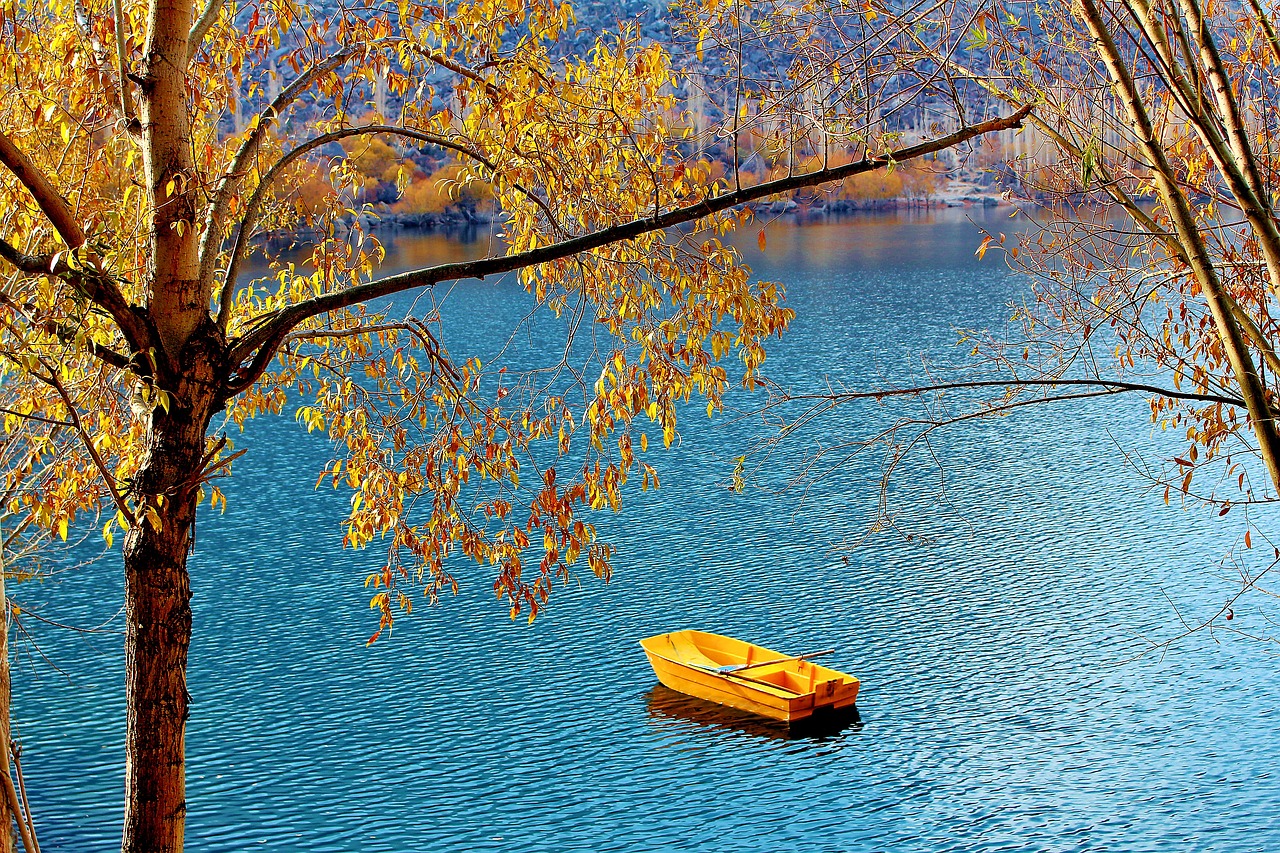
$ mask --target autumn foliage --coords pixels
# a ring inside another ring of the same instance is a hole
[[[682,76],[669,51],[624,25],[580,53],[559,51],[557,41],[575,24],[571,7],[552,1],[319,9],[292,3],[229,5],[184,0],[29,0],[0,12],[0,403],[6,440],[34,449],[34,471],[58,470],[5,508],[56,534],[94,518],[123,556],[126,694],[125,851],[179,851],[185,827],[184,725],[190,708],[185,678],[192,626],[188,565],[198,504],[225,502],[216,482],[250,460],[235,446],[236,426],[260,415],[290,413],[336,448],[320,480],[350,491],[344,541],[386,556],[367,581],[382,632],[421,590],[433,598],[470,566],[480,566],[511,616],[534,616],[572,571],[608,576],[614,551],[589,521],[591,511],[618,507],[626,488],[659,485],[647,453],[674,441],[683,412],[717,413],[731,387],[758,384],[769,344],[793,319],[779,284],[755,280],[723,235],[752,216],[748,203],[889,168],[1020,122],[1027,108],[906,146],[859,121],[877,109],[851,69],[868,60],[913,80],[911,40],[892,30],[855,52],[833,53],[823,27],[864,26],[870,14],[843,6],[739,10],[743,4],[683,4],[688,53],[722,70],[733,66],[744,30],[765,28],[781,53],[764,80],[715,75],[734,84],[708,138],[734,138],[758,125],[772,168],[792,131],[794,69],[823,80],[825,134],[835,150],[860,145],[860,159],[743,184],[739,163],[712,165],[679,117]],[[507,273],[539,306],[583,333],[527,372],[447,350],[429,295],[442,283]],[[380,203],[432,209],[446,198],[501,212],[504,254],[384,275],[382,245],[366,226]],[[307,259],[273,253],[266,236],[307,235]],[[250,255],[263,249],[268,273],[246,275]],[[954,39],[945,16],[928,30],[934,39]],[[412,151],[444,152],[424,169]]]

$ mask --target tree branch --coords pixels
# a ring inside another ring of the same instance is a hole
[[[46,176],[12,141],[4,131],[0,129],[0,160],[15,176],[22,185],[29,191],[64,243],[71,249],[79,248],[86,242],[87,237],[71,207]]]
[[[0,259],[7,261],[18,270],[29,275],[43,275],[61,278],[55,270],[52,255],[33,255],[22,252],[4,240],[0,238]]]
[[[240,268],[248,252],[248,242],[253,236],[265,195],[282,171],[302,156],[322,146],[356,136],[384,133],[413,139],[446,148],[476,160],[492,172],[496,173],[497,166],[482,153],[449,138],[417,130],[389,125],[367,125],[333,131],[311,139],[288,152],[264,175],[245,209],[231,254],[219,301],[218,323],[223,332],[227,331],[230,318],[231,304]],[[544,201],[522,186],[515,184],[516,188],[540,207],[554,227],[560,229],[553,213]]]
[[[3,787],[3,793],[7,804],[17,826],[24,850],[28,853],[38,853],[39,849],[31,832],[31,826],[25,818],[19,800],[19,796],[14,784],[9,767],[11,759],[9,743],[0,743],[0,754],[4,763],[3,772],[0,772],[0,783]],[[6,619],[3,627],[7,631],[7,617],[8,601],[0,601],[6,612]],[[8,832],[9,828],[5,827],[4,831]]]
[[[35,422],[42,423],[56,427],[70,427],[74,425],[69,421],[63,421],[36,415],[35,414],[25,413],[5,407],[0,407],[0,413],[13,416],[23,420],[30,420]]]
[[[57,279],[71,286],[108,314],[118,325],[126,341],[135,352],[145,351],[151,338],[150,330],[144,319],[128,305],[122,293],[109,276],[97,270],[72,268],[65,253],[50,255],[31,255],[20,251],[4,240],[0,240],[0,259],[7,261],[18,270],[29,275],[42,275]],[[128,359],[104,347],[94,353],[108,363],[121,368],[128,366]],[[16,307],[16,303],[5,297],[5,301]]]
[[[113,0],[113,14],[115,18],[115,40],[121,111],[126,123],[126,127],[131,131],[139,130],[133,103],[130,94],[130,79],[126,54],[125,21],[122,0]]]
[[[861,399],[871,399],[880,400],[887,397],[912,396],[945,391],[990,388],[1031,387],[1089,387],[1102,389],[1102,393],[1148,393],[1185,401],[1226,405],[1243,408],[1246,404],[1243,399],[1214,394],[1203,394],[1188,392],[1151,385],[1114,380],[1057,378],[1038,380],[1015,379],[1003,380],[982,380],[932,384],[914,387],[862,392],[836,392],[816,394],[781,395],[778,402],[791,402],[809,400],[843,403]]]
[[[28,306],[23,306],[6,294],[0,292],[0,304],[9,306],[13,311],[22,314],[27,324],[65,343],[73,343],[75,339],[75,331],[51,319],[39,320],[32,316]],[[91,339],[86,339],[84,344],[90,354],[110,366],[123,370],[129,368],[130,364],[129,358],[104,345],[99,344]]]
[[[1186,249],[1188,263],[1199,284],[1222,342],[1225,355],[1245,403],[1271,483],[1280,489],[1280,433],[1264,387],[1241,328],[1232,315],[1225,296],[1227,292],[1215,270],[1187,198],[1176,184],[1175,175],[1131,71],[1107,28],[1095,0],[1081,0],[1074,9],[1084,20],[1095,42],[1095,47],[1111,78],[1116,94],[1130,117],[1140,145],[1151,163],[1154,182],[1161,201]]]
[[[460,278],[479,278],[552,261],[686,223],[769,196],[839,180],[950,148],[983,134],[1019,126],[1032,109],[1029,104],[1010,115],[963,128],[950,135],[849,164],[786,177],[733,191],[644,219],[634,220],[523,252],[473,261],[444,264],[395,275],[297,303],[265,316],[262,321],[232,346],[232,363],[240,365],[253,361],[232,380],[231,393],[239,393],[257,379],[288,331],[307,319],[391,294]]]
[[[1247,0],[1255,15],[1259,24],[1263,29],[1275,63],[1280,64],[1280,38],[1270,15],[1262,6],[1259,0]]]
[[[239,148],[228,171],[221,176],[215,196],[207,208],[199,250],[199,282],[211,284],[232,197],[249,169],[249,164],[255,156],[267,132],[289,106],[320,77],[335,70],[350,61],[362,48],[348,47],[311,66],[280,93],[256,118],[256,124]]]
[[[448,57],[442,51],[432,51],[425,49],[418,45],[410,43],[406,45],[408,51],[430,62],[468,79],[480,85],[490,97],[497,98],[498,91],[494,84],[475,71]]]
[[[117,508],[133,527],[137,522],[124,497],[118,490],[114,477],[106,465],[85,427],[78,411],[68,392],[58,377],[58,373],[42,361],[42,365],[50,376],[45,377],[34,374],[37,378],[53,387],[62,399],[70,420],[72,428],[81,441],[101,476]]]
[[[1201,61],[1213,99],[1218,108],[1216,127],[1225,133],[1226,151],[1219,153],[1217,147],[1213,148],[1219,167],[1254,231],[1265,257],[1273,292],[1280,299],[1280,230],[1273,215],[1270,196],[1261,176],[1258,162],[1249,141],[1250,135],[1209,25],[1197,0],[1179,0],[1189,24],[1195,33]]]
[[[192,26],[188,36],[189,48],[188,62],[190,62],[198,51],[204,39],[217,19],[220,10],[224,4],[226,0],[207,0],[207,4]],[[121,0],[115,0],[117,4]]]

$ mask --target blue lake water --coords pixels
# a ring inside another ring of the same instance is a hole
[[[461,593],[399,622],[392,637],[364,646],[375,625],[362,581],[382,555],[341,550],[339,523],[347,495],[311,488],[331,449],[290,419],[260,420],[235,440],[249,452],[226,485],[227,513],[202,517],[192,563],[195,627],[190,674],[188,849],[318,851],[1272,851],[1280,849],[1277,695],[1273,646],[1202,631],[1155,655],[1140,652],[1214,613],[1237,588],[1224,557],[1243,533],[1242,518],[1167,505],[1123,464],[1116,449],[1159,450],[1141,400],[1037,408],[936,435],[930,456],[913,456],[887,489],[899,530],[865,536],[876,511],[883,454],[862,454],[803,494],[774,490],[817,443],[864,436],[916,404],[851,406],[785,444],[743,495],[724,488],[736,455],[764,430],[756,418],[686,416],[674,450],[647,454],[664,478],[659,492],[632,492],[624,512],[596,519],[618,550],[615,579],[606,586],[588,574],[558,592],[533,626],[508,619],[483,569],[463,572]],[[798,319],[769,362],[775,380],[816,388],[825,376],[863,389],[919,381],[922,353],[953,359],[956,325],[1001,325],[1024,285],[990,257],[978,263],[976,218],[1005,231],[1007,211],[971,211],[769,227],[767,253],[744,247],[761,276],[786,280]],[[43,616],[101,631],[77,634],[26,621],[41,650],[24,645],[14,675],[15,722],[44,850],[109,850],[120,838],[124,726],[119,561],[115,558],[16,592]],[[635,640],[684,626],[723,632],[795,652],[837,646],[829,664],[860,676],[859,724],[798,737],[741,715],[684,700],[657,685]],[[443,303],[453,353],[496,353],[528,303],[509,282],[459,283]],[[399,240],[391,262],[412,263],[475,251],[437,236]],[[1234,625],[1265,631],[1269,615],[1260,601],[1241,602]],[[1256,571],[1266,556],[1257,547],[1234,556]]]

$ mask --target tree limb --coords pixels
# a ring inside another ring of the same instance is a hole
[[[219,178],[217,191],[206,212],[199,250],[199,281],[208,284],[212,282],[220,246],[232,197],[249,170],[249,164],[255,156],[267,132],[289,106],[320,77],[337,69],[355,57],[361,48],[348,47],[312,65],[280,93],[256,118],[256,124],[239,148],[229,169]]]
[[[217,19],[220,10],[224,4],[226,0],[207,0],[206,6],[194,23],[189,33],[188,40],[190,46],[188,62],[194,58],[209,31]],[[115,0],[117,4],[121,0]]]
[[[122,0],[113,0],[113,12],[115,19],[115,41],[121,110],[128,129],[134,130],[137,122],[136,115],[130,92],[130,78],[127,61],[124,16]]]
[[[1240,108],[1208,23],[1197,0],[1179,0],[1196,37],[1202,65],[1205,71],[1212,97],[1218,108],[1217,118],[1226,137],[1227,151],[1217,156],[1219,166],[1254,231],[1265,256],[1273,293],[1280,299],[1280,230],[1273,215],[1270,196],[1262,179]]]
[[[44,364],[42,359],[42,365],[49,374],[46,378],[35,373],[31,374],[50,385],[60,396],[67,411],[73,430],[79,438],[99,472],[118,510],[129,522],[130,526],[136,525],[137,520],[117,486],[114,477],[106,465],[86,429],[75,405],[65,387],[58,377],[57,371]]]
[[[18,411],[5,407],[0,407],[0,413],[7,415],[11,415],[20,419],[42,423],[56,427],[69,427],[74,425],[69,421],[63,421]]]
[[[1280,433],[1264,387],[1240,325],[1235,319],[1225,298],[1227,291],[1215,270],[1187,198],[1176,184],[1173,170],[1131,72],[1106,26],[1102,14],[1094,0],[1079,0],[1076,10],[1083,18],[1095,42],[1095,47],[1110,76],[1116,93],[1131,118],[1139,143],[1152,165],[1152,175],[1162,203],[1186,249],[1189,265],[1199,284],[1222,342],[1226,357],[1246,405],[1263,460],[1272,483],[1280,489]]]
[[[52,274],[71,284],[110,315],[120,328],[126,340],[137,351],[147,349],[152,335],[144,320],[135,312],[110,276],[95,269],[72,270],[66,257],[50,256],[46,263],[44,257],[24,254],[6,242],[0,239],[0,256],[24,272],[35,274]],[[88,239],[73,211],[48,179],[0,129],[0,160],[28,190],[67,246],[73,250],[83,247]]]
[[[1263,29],[1275,63],[1280,66],[1280,39],[1271,16],[1261,5],[1260,0],[1248,0],[1249,5],[1256,17],[1258,22]]]
[[[4,131],[0,129],[0,160],[14,175],[33,197],[64,243],[71,249],[77,249],[85,244],[87,237],[71,207],[46,176],[12,141]]]
[[[0,257],[20,271],[29,275],[44,275],[63,281],[81,293],[110,316],[116,322],[128,344],[137,352],[145,350],[151,339],[149,328],[141,316],[128,305],[122,293],[109,276],[96,270],[72,268],[65,253],[50,255],[31,255],[20,251],[4,240],[0,240]],[[96,348],[94,354],[113,366],[124,368],[129,363],[127,358],[106,348]],[[4,296],[4,301],[16,308],[16,304]]]
[[[8,262],[19,271],[31,275],[46,275],[60,278],[53,263],[53,255],[32,255],[21,251],[4,240],[0,238],[0,258]]]
[[[31,847],[27,849],[27,853],[40,853],[40,849],[35,832],[34,823],[25,785],[25,779],[22,769],[20,757],[21,750],[16,741],[10,740],[10,747],[17,780],[19,797],[23,807],[23,813],[27,826],[27,834],[22,836],[25,844],[27,838],[31,839]],[[2,605],[8,608],[7,600],[3,600]]]
[[[6,802],[17,826],[24,849],[28,853],[38,853],[39,849],[31,832],[30,826],[24,817],[19,800],[19,796],[10,773],[9,766],[11,760],[9,743],[2,743],[0,747],[0,755],[3,759],[5,765],[0,775],[0,783],[3,787],[3,791]],[[8,603],[7,600],[0,603],[5,608],[7,616]],[[7,617],[3,627],[7,630]],[[8,832],[10,828],[6,827],[2,830]]]
[[[6,305],[16,312],[20,312],[29,325],[65,343],[73,343],[75,339],[75,331],[51,319],[39,320],[32,316],[28,306],[23,306],[6,294],[0,292],[0,304]],[[129,358],[104,345],[99,344],[90,338],[83,342],[89,353],[108,365],[122,370],[130,368]]]
[[[231,393],[238,393],[248,387],[264,370],[276,348],[292,328],[309,318],[398,292],[461,278],[479,278],[549,262],[693,221],[768,196],[827,183],[950,148],[981,135],[1018,126],[1032,109],[1028,104],[1012,114],[962,128],[953,134],[848,164],[790,176],[730,192],[650,217],[631,221],[519,253],[473,261],[443,264],[387,277],[333,293],[324,294],[270,314],[232,346],[232,363],[243,366],[231,383]]]
[[[396,135],[436,145],[470,157],[496,174],[497,166],[482,153],[447,137],[412,129],[388,125],[365,125],[330,132],[311,139],[288,152],[266,172],[246,206],[232,250],[219,301],[218,326],[226,333],[230,320],[231,304],[241,265],[248,253],[248,242],[253,236],[265,195],[282,171],[302,156],[322,146],[356,136],[380,134]],[[556,229],[562,231],[549,206],[532,192],[517,184],[512,185],[538,205]]]
[[[468,79],[480,85],[491,98],[496,98],[498,94],[497,87],[474,70],[448,57],[442,51],[432,51],[425,49],[418,45],[410,43],[405,48],[410,52],[430,62]]]
[[[1016,379],[1002,380],[982,380],[932,384],[914,387],[862,392],[835,392],[815,394],[783,394],[777,402],[789,402],[811,400],[841,403],[862,399],[880,400],[887,397],[914,396],[944,391],[1020,387],[1090,387],[1102,389],[1102,393],[1146,393],[1193,402],[1220,404],[1244,408],[1246,403],[1239,398],[1213,394],[1200,394],[1146,384],[1115,380],[1054,378],[1039,380]]]

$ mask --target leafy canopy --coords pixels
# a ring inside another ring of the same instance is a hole
[[[682,3],[671,46],[658,45],[627,24],[569,50],[565,40],[583,38],[568,4],[539,0],[441,4],[267,2],[150,5],[140,0],[21,0],[0,17],[0,256],[0,380],[5,432],[38,448],[31,470],[58,469],[10,503],[44,528],[64,532],[86,513],[105,512],[104,536],[163,522],[167,504],[194,489],[216,506],[226,503],[214,480],[238,457],[232,428],[295,404],[298,421],[332,439],[338,452],[320,479],[352,491],[344,538],[351,547],[386,546],[386,565],[368,578],[383,627],[411,603],[402,588],[455,589],[454,571],[464,560],[493,567],[495,594],[532,619],[557,581],[581,563],[607,577],[612,551],[583,517],[584,509],[615,508],[628,481],[657,487],[658,473],[643,460],[651,439],[673,443],[681,406],[696,397],[711,416],[731,386],[756,384],[769,341],[793,319],[778,284],[754,281],[723,235],[752,216],[742,202],[849,177],[952,145],[1026,114],[965,128],[950,138],[891,151],[899,136],[885,121],[908,100],[947,95],[947,74],[913,63],[923,39],[942,52],[955,47],[947,9],[920,8],[913,30],[885,26],[873,9],[840,4]],[[359,192],[369,170],[385,175],[411,146],[448,154],[452,192],[481,183],[500,209],[504,255],[383,275],[383,251]],[[517,371],[444,348],[433,292],[441,282],[511,271],[537,304],[561,317],[580,340],[539,370]],[[210,389],[222,411],[210,424],[204,458],[167,492],[140,486],[139,475],[154,458],[157,417],[187,412],[193,382]],[[271,275],[247,281],[246,262],[266,234],[301,234],[306,259],[266,252]],[[54,431],[77,438],[84,453],[59,453],[44,437]],[[320,174],[337,192],[314,192]],[[747,167],[775,178],[760,185]]]

